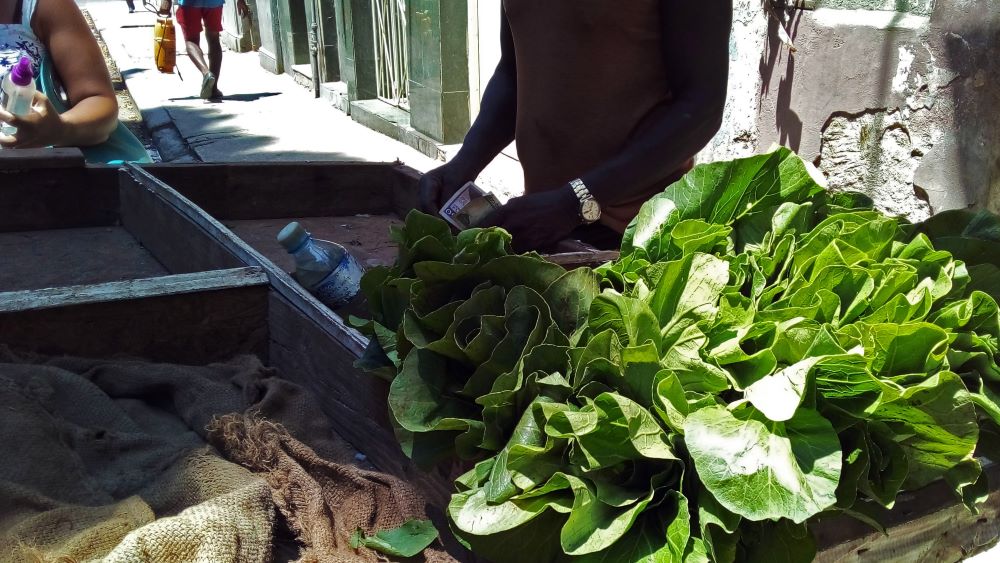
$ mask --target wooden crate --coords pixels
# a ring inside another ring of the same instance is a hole
[[[287,312],[273,296],[268,276],[261,267],[244,267],[234,269],[173,275],[145,279],[0,293],[0,344],[16,351],[30,351],[52,355],[69,355],[92,358],[141,357],[156,361],[190,365],[200,365],[227,360],[238,354],[254,354],[282,375],[298,375],[299,379],[314,380],[330,373],[328,365],[309,357],[304,361],[287,354],[271,354],[290,336],[308,335],[310,345],[322,350],[335,349],[338,344],[309,329],[310,321],[298,315],[284,316]],[[297,550],[290,538],[282,536],[275,548],[275,561],[288,561],[295,558]],[[475,561],[449,534],[442,537],[447,550],[459,561]],[[440,530],[447,530],[443,510],[428,511]],[[356,446],[360,452],[375,458],[371,442],[362,442]],[[435,494],[434,488],[426,486],[427,478],[412,479],[418,489]],[[412,477],[397,468],[397,476]],[[440,507],[440,497],[430,501]]]
[[[3,167],[5,160],[0,159],[0,250],[0,291],[27,290],[149,278],[173,274],[242,267],[245,263],[229,254],[210,237],[175,221],[173,212],[165,209],[154,192],[133,190],[131,182],[122,186],[120,171],[112,167],[86,167],[70,153],[57,153],[48,163],[32,161],[18,168]],[[152,230],[157,232],[156,240],[145,246],[139,235]],[[181,253],[184,260],[171,259]]]
[[[382,470],[417,484],[436,505],[443,506],[451,490],[451,474],[419,472],[400,450],[390,427],[386,406],[387,384],[353,368],[353,363],[366,345],[365,339],[296,284],[287,274],[173,189],[136,170],[85,166],[77,151],[18,151],[0,156],[0,343],[30,351],[102,356],[116,351],[166,361],[198,362],[211,352],[213,362],[249,347],[280,367],[287,377],[315,393],[340,434]],[[268,282],[266,307],[252,309],[241,303],[247,276],[225,271],[250,266]],[[262,325],[266,326],[262,343],[205,329],[228,323]],[[206,316],[207,302],[218,302],[227,319],[213,319]],[[160,303],[194,293],[198,298],[183,297],[184,307],[159,309]],[[252,217],[255,206],[269,206],[242,196],[245,217]],[[378,175],[398,168],[390,165],[366,165],[367,173]],[[154,327],[139,327],[133,339],[127,324],[146,318]],[[130,315],[129,307],[152,307],[150,316]],[[187,335],[200,335],[200,348],[191,348]],[[252,167],[250,176],[260,177],[263,169]],[[49,338],[49,332],[61,334],[65,339]],[[179,343],[169,350],[165,345],[173,339]],[[85,330],[93,322],[100,330]],[[205,176],[212,180],[210,165]],[[66,342],[53,348],[52,341]]]
[[[365,344],[357,333],[349,334],[342,320],[312,298],[280,270],[168,186],[143,184],[135,179],[136,171],[86,166],[71,153],[58,152],[48,158],[15,163],[0,157],[0,203],[5,211],[0,217],[0,344],[20,351],[101,358],[122,355],[194,365],[227,359],[238,353],[254,353],[288,379],[300,383],[318,397],[336,430],[381,470],[412,483],[437,508],[433,513],[445,528],[442,509],[453,486],[449,471],[427,473],[417,470],[398,447],[388,422],[386,407],[387,385],[353,368],[353,362]]]
[[[978,514],[974,514],[958,501],[946,483],[939,481],[916,491],[902,493],[892,510],[882,510],[880,516],[889,534],[885,536],[859,521],[842,516],[819,521],[813,528],[820,549],[815,563],[954,563],[975,555],[996,544],[1000,535],[1000,466],[986,461],[984,471],[990,485],[990,493],[986,502],[981,506]]]
[[[389,237],[389,226],[399,223],[406,214],[417,206],[417,184],[421,174],[401,163],[265,163],[255,164],[145,165],[142,169],[183,195],[281,268],[291,271],[294,262],[274,238],[279,230],[291,221],[300,221],[315,237],[341,243],[365,265],[391,265],[396,255],[396,247]],[[566,266],[597,265],[617,258],[617,252],[601,252],[577,244],[565,246],[566,251],[549,256],[550,260]]]
[[[245,262],[267,270],[282,308],[286,316],[306,315],[324,338],[333,338],[341,345],[336,349],[317,349],[313,344],[320,334],[291,335],[289,346],[274,350],[271,355],[284,354],[327,365],[327,372],[314,380],[290,377],[320,396],[329,416],[336,421],[344,437],[353,443],[371,442],[372,458],[380,467],[413,480],[424,480],[430,496],[446,503],[457,468],[442,469],[429,475],[414,472],[409,462],[399,459],[399,447],[390,426],[386,404],[387,384],[352,367],[367,345],[367,339],[344,321],[347,312],[365,314],[361,311],[330,311],[289,277],[295,263],[274,237],[290,221],[298,221],[317,238],[335,241],[345,246],[365,266],[393,264],[397,250],[389,235],[390,226],[400,224],[403,217],[416,206],[419,172],[399,163],[262,163],[258,164],[162,164],[130,167],[129,174],[140,188],[157,194]],[[602,253],[581,248],[549,258],[565,266],[596,265],[617,257],[617,253]],[[373,428],[369,422],[377,420],[379,427]]]
[[[414,205],[418,173],[400,164],[297,164],[159,165],[123,170],[85,166],[70,152],[57,160],[26,160],[13,167],[0,160],[0,343],[23,349],[97,357],[123,353],[164,361],[204,363],[242,352],[255,353],[316,396],[338,432],[382,470],[414,483],[440,511],[446,505],[456,468],[440,468],[427,474],[415,468],[400,450],[387,420],[386,383],[352,367],[368,342],[293,281],[286,272],[292,265],[273,237],[286,221],[300,220],[317,236],[341,242],[368,264],[391,262],[394,252],[384,232]],[[956,561],[994,542],[1000,533],[1000,469],[989,467],[993,493],[980,515],[971,515],[939,484],[905,495],[889,515],[890,536],[884,537],[844,517],[820,523],[815,528],[822,549],[819,561]],[[586,252],[553,258],[570,266],[605,261],[613,256]]]
[[[221,242],[250,263],[262,265],[270,277],[277,295],[316,323],[313,327],[342,346],[334,352],[304,346],[296,349],[301,357],[316,357],[320,362],[343,363],[335,372],[343,381],[296,379],[330,405],[329,415],[345,428],[345,436],[358,436],[350,421],[365,412],[385,423],[385,385],[378,379],[357,374],[349,365],[367,343],[364,338],[295,284],[285,272],[294,265],[273,237],[289,221],[298,220],[317,237],[339,242],[369,265],[391,263],[396,251],[387,237],[388,225],[396,224],[416,203],[417,172],[401,164],[341,163],[329,164],[154,165],[132,170],[132,175],[140,185],[186,204],[180,207],[196,213],[191,219],[205,225]],[[824,562],[845,561],[871,562],[958,561],[995,542],[1000,534],[1000,468],[989,467],[993,493],[979,515],[973,515],[960,505],[942,482],[902,496],[896,508],[883,515],[890,526],[890,536],[883,536],[857,521],[843,517],[820,521],[814,528],[821,551],[816,560]],[[423,476],[378,447],[380,460],[389,460],[385,467],[416,479],[443,503],[450,487],[446,470]],[[548,258],[567,267],[597,265],[616,258],[617,254],[578,249]],[[398,451],[392,436],[381,431],[371,437]],[[341,397],[351,397],[353,404],[345,405]],[[272,355],[290,352],[272,349]]]

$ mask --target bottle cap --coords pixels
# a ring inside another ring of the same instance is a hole
[[[292,222],[282,229],[277,236],[278,242],[289,252],[294,252],[309,239],[310,235],[298,222]]]
[[[11,71],[11,79],[12,83],[18,86],[26,86],[30,84],[34,77],[33,67],[31,59],[23,56]]]

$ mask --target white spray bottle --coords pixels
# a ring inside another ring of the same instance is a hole
[[[24,116],[30,113],[36,89],[31,59],[23,56],[3,80],[0,90],[0,105],[8,112],[16,116]],[[16,128],[4,122],[0,128],[0,130],[5,135],[12,135],[16,133]]]

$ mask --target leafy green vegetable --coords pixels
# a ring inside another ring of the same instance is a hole
[[[738,251],[743,245],[758,242],[771,226],[771,220],[778,208],[788,201],[800,202],[819,193],[821,189],[812,178],[804,162],[787,149],[780,149],[770,153],[744,159],[699,166],[645,204],[626,231],[622,251],[641,249],[652,263],[670,257],[671,229],[685,220],[698,220],[732,229]],[[681,233],[689,232],[682,228]]]
[[[371,536],[366,536],[361,529],[356,530],[349,540],[352,548],[356,549],[364,547],[378,551],[387,555],[402,557],[413,557],[420,553],[438,538],[438,531],[430,520],[409,520],[399,527],[388,530],[382,530]]]
[[[988,489],[975,451],[994,452],[989,437],[1000,437],[1000,271],[995,246],[1000,240],[1000,219],[985,213],[948,212],[918,226],[881,214],[865,196],[824,192],[811,167],[785,148],[744,160],[701,165],[646,204],[625,235],[621,258],[598,269],[566,272],[534,254],[512,255],[504,231],[475,229],[453,237],[442,222],[414,213],[394,234],[401,247],[397,267],[368,274],[363,285],[374,319],[355,323],[371,337],[370,350],[359,363],[391,381],[389,405],[404,452],[421,463],[455,455],[477,461],[459,480],[448,510],[456,535],[474,551],[495,561],[584,561],[659,562],[809,561],[817,554],[809,524],[834,515],[859,519],[879,529],[878,517],[901,493],[943,479],[972,511]]]
[[[758,521],[785,518],[800,523],[834,505],[836,501],[836,490],[841,472],[841,454],[839,442],[831,424],[815,411],[801,410],[787,422],[773,422],[748,409],[733,413],[722,406],[700,409],[686,419],[685,440],[702,483],[725,508],[749,520]]]
[[[371,322],[355,323],[371,337],[369,348],[359,363],[391,381],[389,404],[404,451],[421,464],[430,465],[453,454],[471,459],[500,449],[523,409],[540,392],[563,398],[570,390],[547,376],[565,371],[566,349],[579,340],[586,326],[588,310],[599,290],[597,277],[588,270],[566,271],[535,254],[511,255],[509,235],[502,231],[473,229],[454,236],[443,221],[413,211],[393,234],[401,253],[394,268],[375,268],[363,278],[362,289],[373,313]],[[549,353],[531,355],[540,346]]]

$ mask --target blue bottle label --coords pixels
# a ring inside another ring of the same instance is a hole
[[[360,290],[360,281],[363,274],[363,270],[354,258],[346,252],[341,261],[335,269],[312,289],[312,293],[322,302],[333,309],[344,305],[354,298]]]

